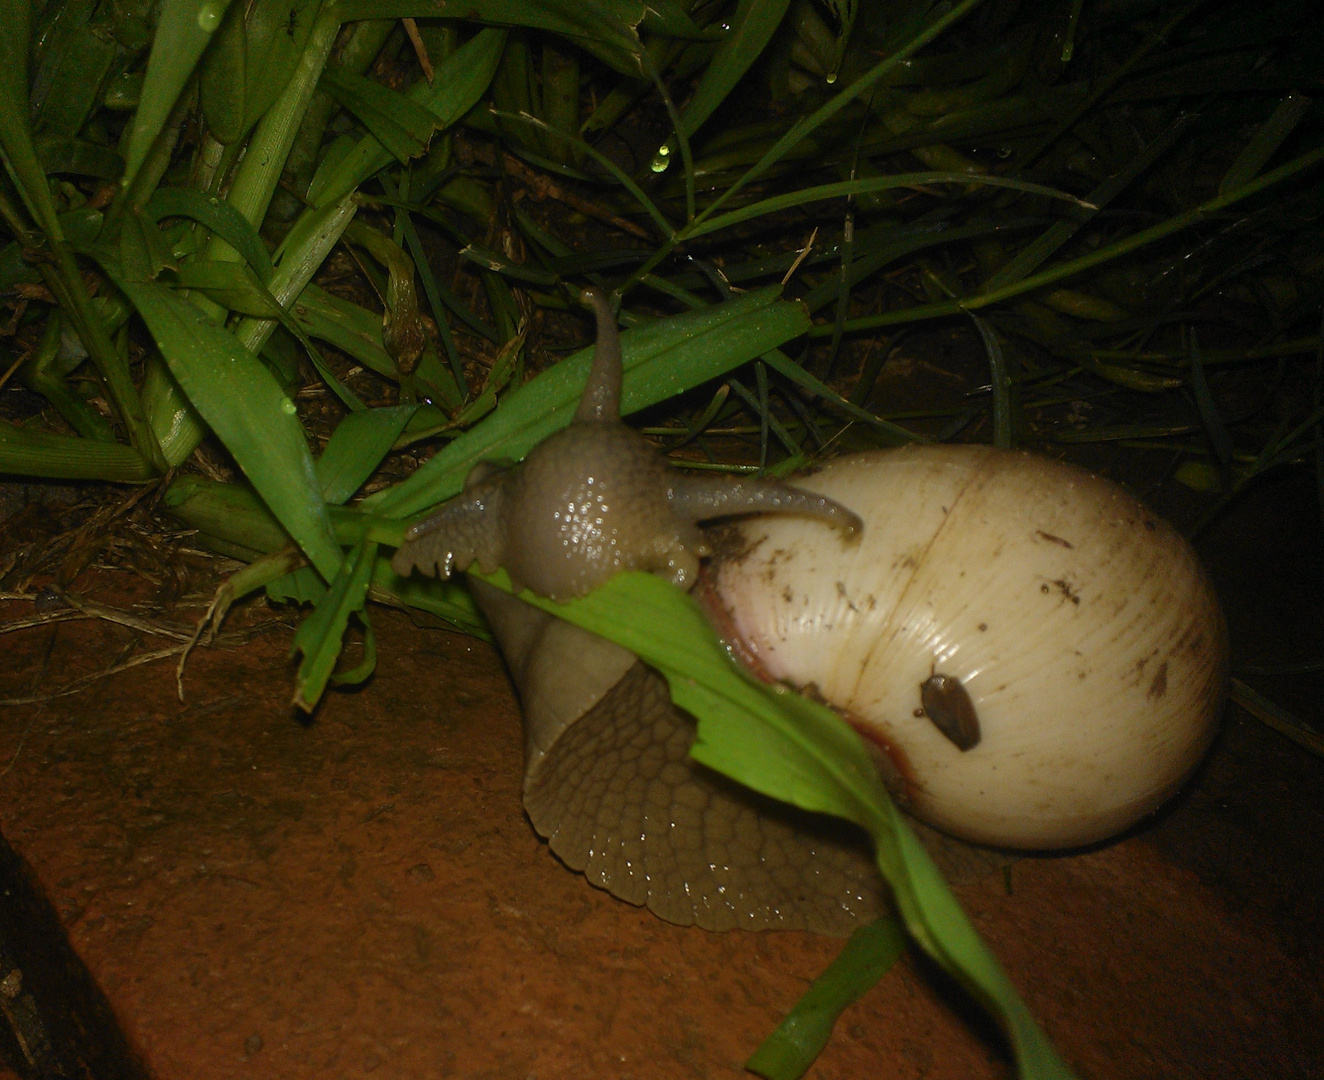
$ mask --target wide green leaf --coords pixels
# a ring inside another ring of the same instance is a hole
[[[0,0],[0,25],[5,28],[0,35],[0,157],[33,219],[53,239],[60,240],[61,234],[55,206],[34,146],[29,122],[28,57],[32,5],[29,0]]]
[[[116,42],[108,32],[104,14],[96,0],[66,0],[58,5],[48,3],[40,14],[37,33],[40,43],[35,50],[35,63],[31,81],[32,121],[35,131],[76,136],[94,107],[103,81],[115,58]]]
[[[347,501],[377,468],[417,409],[417,405],[400,406],[352,412],[338,424],[316,465],[325,501],[332,505],[340,505]]]
[[[203,418],[224,443],[277,518],[325,578],[332,579],[342,559],[333,533],[310,453],[292,401],[286,397],[266,367],[226,329],[210,321],[195,305],[161,284],[120,279],[117,283],[141,314],[176,380]]]
[[[223,144],[236,143],[244,134],[245,104],[247,79],[246,64],[247,42],[243,5],[225,17],[201,63],[199,86],[199,101],[210,134]]]
[[[397,375],[396,365],[384,348],[382,334],[382,320],[380,315],[350,301],[331,295],[315,284],[308,284],[291,309],[295,320],[311,336],[325,341],[383,377],[395,379]]]
[[[49,173],[79,175],[108,180],[118,179],[122,175],[124,164],[123,160],[113,148],[64,134],[45,134],[35,138],[35,149],[44,169]]]
[[[276,102],[293,78],[311,34],[320,7],[319,0],[257,0],[248,7],[245,23],[245,80],[243,132],[250,130]]]
[[[253,317],[279,319],[285,314],[247,264],[201,260],[181,266],[175,278],[178,288],[202,292],[226,309]]]

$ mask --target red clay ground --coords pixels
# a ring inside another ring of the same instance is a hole
[[[521,747],[517,706],[495,651],[458,635],[413,626],[401,613],[375,611],[380,666],[361,692],[331,693],[311,724],[292,715],[289,631],[280,625],[241,648],[197,651],[179,704],[170,660],[112,676],[77,694],[0,708],[0,831],[30,863],[151,1074],[164,1080],[242,1077],[698,1078],[743,1076],[741,1063],[839,949],[839,941],[795,933],[721,934],[670,926],[599,891],[563,868],[533,834],[520,809]],[[1324,884],[1324,765],[1232,708],[1217,750],[1183,800],[1156,824],[1106,848],[1071,858],[1020,860],[1010,871],[958,889],[959,898],[1058,1048],[1084,1078],[1324,1077],[1324,932],[1317,902]],[[1011,1076],[1009,1063],[985,1024],[912,955],[846,1014],[811,1077],[970,1078]],[[96,620],[29,628],[0,636],[0,700],[41,695],[114,661],[135,631]],[[134,578],[98,575],[76,585],[124,608],[133,600]],[[34,614],[31,602],[0,603],[0,625]],[[259,606],[238,612],[231,627],[268,618]]]

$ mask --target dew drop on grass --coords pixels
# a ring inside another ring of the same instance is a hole
[[[282,399],[281,406],[282,411],[288,415],[292,415],[295,414],[297,408],[293,400],[287,397]]]
[[[213,32],[219,24],[221,17],[221,10],[218,4],[210,3],[204,3],[199,9],[197,15],[197,23],[200,29],[207,33]]]

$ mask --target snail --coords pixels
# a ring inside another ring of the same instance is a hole
[[[763,677],[788,681],[832,704],[866,737],[892,790],[915,815],[963,839],[1010,848],[1052,848],[1087,843],[1122,830],[1159,806],[1189,775],[1211,738],[1226,665],[1222,619],[1194,555],[1177,534],[1112,484],[1044,458],[983,448],[919,446],[840,458],[796,483],[680,474],[619,418],[620,348],[614,315],[601,292],[588,290],[598,332],[592,371],[573,422],[512,467],[483,463],[471,471],[462,494],[407,530],[392,566],[401,575],[504,566],[516,585],[559,600],[584,594],[622,568],[653,571],[698,594],[733,650]],[[762,798],[689,760],[693,721],[671,705],[664,680],[624,650],[473,578],[469,579],[519,691],[525,719],[525,810],[558,858],[613,894],[677,923],[713,929],[803,928],[840,935],[883,909],[883,887],[862,836],[851,827]],[[716,545],[697,524],[738,515]]]

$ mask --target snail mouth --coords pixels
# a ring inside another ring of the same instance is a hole
[[[848,711],[832,707],[860,736],[878,768],[882,780],[895,801],[904,808],[910,809],[918,799],[921,789],[908,756],[903,749],[887,738],[885,733],[876,726],[857,717]]]
[[[761,681],[770,684],[778,681],[767,668],[754,645],[745,640],[739,633],[735,618],[723,601],[717,587],[715,575],[708,565],[703,565],[691,594],[699,603],[708,620],[731,655],[746,671]]]

